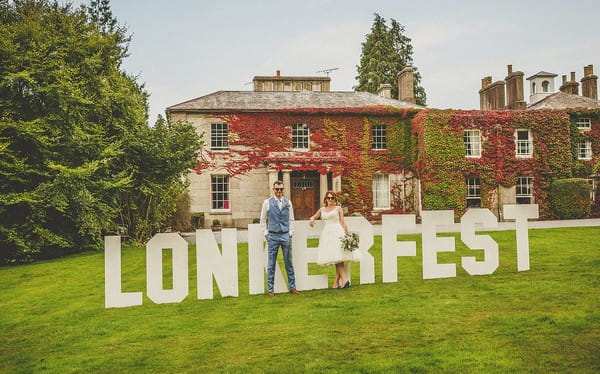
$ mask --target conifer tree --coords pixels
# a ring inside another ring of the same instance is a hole
[[[375,93],[381,83],[388,83],[392,85],[392,97],[398,97],[398,89],[397,74],[406,67],[411,66],[415,69],[414,78],[414,84],[416,103],[420,105],[426,105],[426,94],[424,89],[421,85],[421,76],[417,68],[413,66],[413,49],[410,38],[405,35],[405,28],[395,20],[391,18],[391,27],[387,25],[385,19],[375,12],[371,32],[366,35],[366,40],[362,44],[362,51],[360,63],[357,67],[358,76],[356,78],[359,84],[353,88],[358,91],[363,91]]]

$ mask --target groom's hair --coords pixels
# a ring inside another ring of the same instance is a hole
[[[273,187],[276,185],[283,185],[283,182],[279,180],[277,180],[273,183]]]

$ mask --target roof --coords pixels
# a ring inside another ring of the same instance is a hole
[[[541,71],[525,79],[529,80],[533,79],[537,77],[555,77],[559,76],[557,74],[543,71]]]
[[[596,108],[600,108],[600,101],[586,97],[562,92],[557,92],[547,96],[535,103],[529,105],[527,109],[557,109],[580,108],[586,108],[591,109]]]
[[[167,108],[167,112],[175,111],[194,112],[262,111],[290,109],[318,109],[349,108],[356,109],[368,107],[378,107],[385,106],[397,108],[411,108],[420,109],[424,107],[418,105],[384,97],[365,92],[342,91],[322,92],[304,91],[300,92],[276,91],[219,91],[174,105]]]

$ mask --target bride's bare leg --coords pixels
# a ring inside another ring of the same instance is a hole
[[[336,275],[334,281],[332,285],[332,288],[338,288],[339,286],[339,274],[337,270],[337,263],[336,265]]]
[[[338,276],[340,280],[340,286],[341,286],[345,285],[346,281],[347,281],[345,275],[345,266],[344,262],[340,262],[342,263],[336,264],[336,270],[337,270],[339,274]]]

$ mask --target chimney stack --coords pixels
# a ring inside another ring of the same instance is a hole
[[[582,96],[590,98],[598,101],[598,96],[597,83],[598,77],[593,74],[593,65],[591,64],[584,67],[584,76],[581,80],[582,92]]]
[[[563,83],[559,89],[560,91],[569,94],[579,95],[578,94],[579,83],[576,80],[575,76],[575,72],[571,72],[570,75],[570,81],[566,82],[567,83],[564,82],[566,77],[567,76],[563,76]]]
[[[280,77],[280,70],[276,70],[276,77]]]
[[[505,79],[506,85],[506,109],[518,110],[522,110],[526,109],[527,104],[524,100],[524,92],[523,79],[524,73],[520,71],[513,72],[512,65],[507,65],[507,70],[508,74]]]
[[[481,83],[482,81],[482,89],[490,85],[491,85],[492,81],[492,76],[487,76],[483,78],[482,77]]]
[[[376,93],[379,96],[386,98],[391,98],[391,91],[392,87],[391,84],[385,83],[381,83],[383,84],[380,84],[378,89]]]
[[[505,109],[505,81],[499,81],[492,83],[492,76],[487,76],[482,79],[482,87],[479,91],[480,97],[480,110],[494,110]]]
[[[415,104],[416,100],[414,92],[414,69],[411,67],[405,67],[398,75],[398,100]]]

